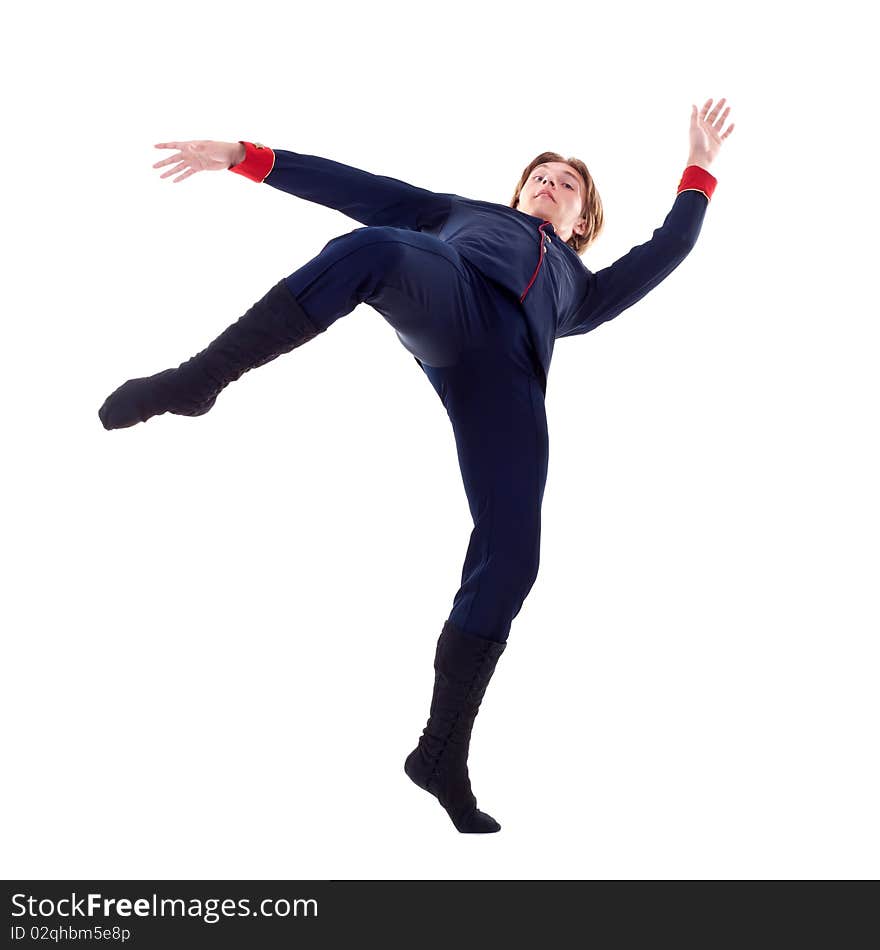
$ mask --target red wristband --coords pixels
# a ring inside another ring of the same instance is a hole
[[[685,169],[677,189],[677,195],[687,190],[693,190],[700,191],[710,200],[717,184],[717,179],[709,171],[698,165],[689,165]]]
[[[260,143],[255,143],[239,140],[245,147],[246,153],[245,158],[236,165],[230,166],[229,171],[239,174],[253,181],[260,183],[268,176],[274,166],[275,158],[274,152],[271,148]]]

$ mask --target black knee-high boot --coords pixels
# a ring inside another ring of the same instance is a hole
[[[205,349],[176,368],[168,369],[150,377],[128,380],[108,397],[99,410],[99,417],[106,430],[127,427],[165,412],[193,416],[202,415],[212,407],[222,389],[250,369],[260,366],[310,340],[323,330],[312,323],[282,278],[235,323],[230,326]]]
[[[487,814],[479,810],[470,785],[467,761],[472,728],[487,686],[506,644],[466,634],[447,621],[438,640],[434,663],[435,681],[429,719],[417,746],[406,759],[404,769],[413,782],[436,797],[447,812],[458,831],[466,833],[486,833],[500,830],[500,824]]]

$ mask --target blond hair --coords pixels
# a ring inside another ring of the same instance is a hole
[[[565,158],[558,153],[547,151],[536,156],[525,168],[516,187],[510,206],[517,209],[521,192],[533,169],[539,165],[550,161],[563,162],[571,166],[580,174],[586,189],[580,216],[586,220],[586,229],[583,235],[573,232],[566,243],[580,255],[600,234],[604,225],[604,218],[602,204],[591,175],[585,163],[576,158]]]

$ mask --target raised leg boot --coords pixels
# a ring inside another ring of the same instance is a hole
[[[260,366],[310,340],[323,330],[314,326],[282,278],[235,323],[230,326],[204,350],[176,368],[168,369],[149,377],[128,380],[108,397],[99,410],[99,417],[106,430],[127,427],[167,412],[180,415],[198,416],[210,410],[222,389],[250,369]]]

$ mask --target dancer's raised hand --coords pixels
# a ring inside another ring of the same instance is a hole
[[[180,142],[169,142],[156,144],[155,148],[173,148],[179,150],[175,155],[153,164],[155,169],[173,162],[178,163],[159,177],[164,178],[180,173],[173,181],[177,183],[202,170],[225,170],[243,159],[244,146],[237,142],[233,143],[207,140],[195,140]]]
[[[729,107],[719,116],[722,105],[726,102],[726,98],[721,98],[710,112],[713,100],[709,98],[699,112],[694,104],[692,108],[689,136],[690,142],[690,153],[692,160],[700,164],[708,165],[716,158],[723,142],[731,133],[735,127],[734,122],[722,133],[725,121],[730,111]]]

